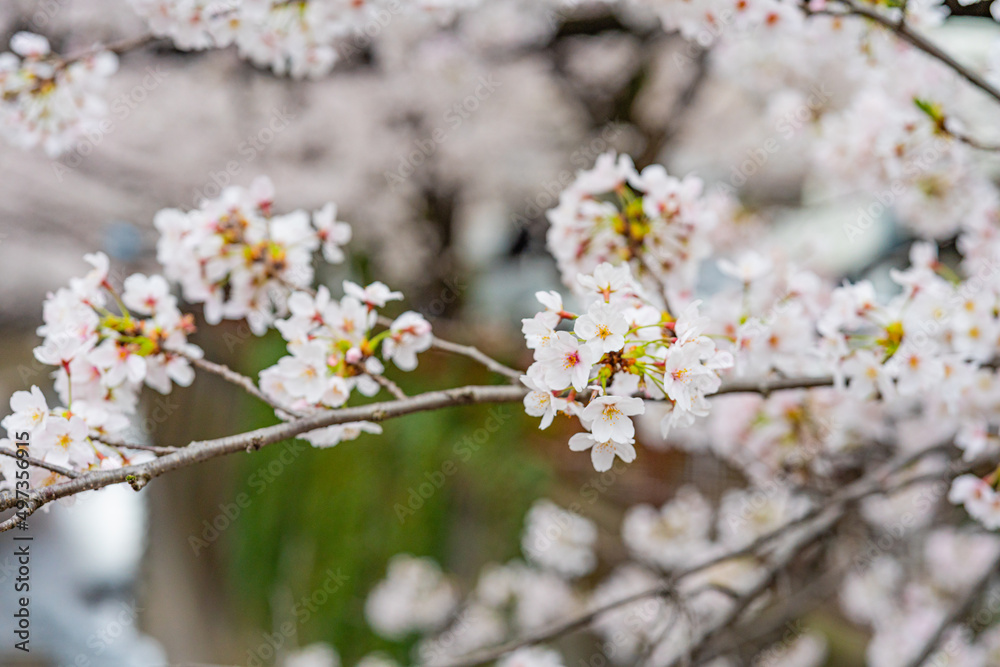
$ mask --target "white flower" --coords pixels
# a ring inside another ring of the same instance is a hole
[[[327,390],[329,371],[327,363],[328,352],[325,344],[319,340],[307,342],[295,348],[292,355],[281,358],[277,366],[284,379],[284,386],[290,394],[304,399],[311,404],[317,403]]]
[[[643,414],[645,407],[642,399],[635,397],[613,396],[599,396],[591,400],[581,414],[581,421],[593,434],[595,442],[605,442],[610,440],[621,443],[631,442],[635,433],[634,425],[630,417],[634,415]]]
[[[572,186],[573,190],[593,195],[614,191],[628,181],[633,180],[636,176],[635,168],[631,158],[627,155],[617,155],[611,151],[598,156],[592,170],[579,172],[576,182]]]
[[[544,429],[550,425],[558,412],[565,410],[569,402],[567,399],[554,396],[541,382],[539,376],[541,369],[537,364],[532,364],[526,375],[522,375],[520,379],[523,384],[531,390],[523,400],[525,411],[529,416],[542,417],[539,428]]]
[[[26,149],[42,146],[48,156],[54,158],[77,146],[92,132],[98,134],[106,121],[108,106],[101,94],[109,78],[117,69],[117,55],[107,51],[94,52],[73,60],[62,60],[51,54],[49,42],[42,35],[19,31],[10,41],[12,52],[0,54],[0,132],[15,146]]]
[[[601,302],[596,302],[591,305],[586,314],[577,318],[574,325],[574,330],[577,335],[593,346],[598,353],[602,354],[608,352],[619,351],[625,346],[625,335],[629,329],[629,325],[621,311],[617,306]]]
[[[645,561],[667,569],[687,566],[706,553],[709,548],[713,514],[712,507],[693,486],[684,486],[678,490],[674,498],[658,510],[650,505],[636,505],[627,511],[622,523],[622,534],[624,542],[633,553]]]
[[[990,438],[988,421],[983,420],[975,420],[963,424],[955,437],[955,446],[963,451],[963,460],[972,461],[986,453],[996,449],[996,441]]]
[[[553,327],[552,318],[548,317],[546,313],[538,313],[532,318],[528,318],[522,319],[522,333],[525,335],[526,345],[529,349],[537,349],[545,347],[552,343],[556,338],[556,332]]]
[[[357,439],[362,433],[377,434],[382,434],[382,427],[377,424],[365,421],[351,422],[343,424],[333,425],[305,433],[301,437],[309,442],[313,447],[322,448],[329,448],[342,442]]]
[[[992,486],[984,480],[971,474],[958,476],[953,482],[948,497],[949,502],[963,505],[970,516],[977,520],[990,530],[1000,529],[1000,496]]]
[[[40,431],[34,434],[30,448],[41,452],[44,460],[59,465],[70,465],[74,467],[86,467],[95,460],[94,450],[88,439],[89,429],[85,421],[77,416],[66,417],[51,416]]]
[[[455,588],[443,575],[438,565],[430,558],[418,558],[405,554],[398,554],[390,560],[386,577],[370,592],[365,605],[365,615],[373,630],[385,638],[398,640],[413,632],[429,632],[439,629],[452,614],[458,601]]]
[[[574,578],[590,573],[596,565],[593,547],[597,534],[594,524],[580,515],[564,510],[547,500],[542,499],[536,502],[529,511],[525,520],[525,528],[522,538],[522,549],[530,560],[565,577]]]
[[[383,307],[390,301],[403,300],[403,294],[398,291],[393,291],[381,282],[377,281],[364,288],[357,284],[350,281],[345,280],[343,284],[345,294],[353,297],[366,304],[371,308],[379,307]]]
[[[13,52],[23,57],[38,58],[44,57],[50,53],[50,45],[48,40],[44,36],[24,31],[13,34],[10,43],[10,47]]]
[[[667,349],[663,380],[664,391],[678,409],[694,412],[704,395],[716,392],[721,384],[721,379],[714,369],[702,363],[715,353],[714,346],[709,339],[702,337],[689,342],[676,344]]]
[[[337,209],[333,203],[327,203],[324,207],[313,214],[312,222],[316,229],[321,245],[324,258],[331,263],[338,263],[343,262],[345,258],[342,247],[349,243],[352,237],[352,228],[348,223],[336,221]]]
[[[98,252],[84,255],[84,260],[93,267],[84,278],[70,278],[70,289],[83,301],[90,305],[99,307],[104,305],[106,300],[103,289],[107,282],[110,266],[110,260],[104,252]]]
[[[176,300],[170,293],[170,289],[166,279],[159,275],[148,277],[141,274],[133,274],[124,281],[124,290],[122,296],[122,300],[129,309],[133,312],[145,315],[154,315],[165,310],[171,310],[176,308]]]
[[[720,505],[717,525],[719,540],[729,547],[740,548],[806,514],[812,505],[804,495],[797,495],[786,487],[772,484],[764,487],[745,489],[730,489],[723,495]]]
[[[13,394],[10,400],[10,408],[14,413],[4,418],[0,423],[7,431],[11,435],[24,432],[30,432],[44,425],[49,415],[49,410],[46,399],[40,389],[33,385],[30,391],[18,391]]]
[[[861,399],[866,399],[879,392],[884,400],[890,398],[895,395],[892,375],[885,368],[881,361],[880,356],[871,350],[862,349],[854,352],[842,365],[843,374],[850,381],[849,390],[852,394]]]
[[[592,347],[581,345],[576,337],[567,332],[556,332],[556,340],[549,345],[536,349],[536,358],[543,370],[543,379],[550,389],[558,391],[572,385],[578,391],[582,391],[588,383],[591,369],[597,359]]]
[[[531,646],[518,649],[500,659],[497,663],[497,667],[564,667],[564,663],[559,653],[551,649],[537,646]]]
[[[614,440],[599,441],[590,433],[582,432],[570,437],[569,446],[572,451],[584,451],[591,449],[592,464],[597,472],[604,472],[611,469],[616,456],[626,463],[634,461],[636,457],[634,442],[631,438],[623,442]]]
[[[592,293],[599,294],[607,302],[611,300],[611,296],[635,289],[630,270],[627,265],[615,267],[609,263],[605,262],[596,267],[591,275],[583,274],[578,275],[577,280],[582,287]]]
[[[340,302],[333,310],[334,314],[327,323],[337,336],[355,344],[360,343],[366,336],[377,320],[377,313],[369,308],[357,298],[348,295],[341,298]]]
[[[128,345],[120,345],[116,340],[109,338],[88,353],[87,360],[102,371],[109,386],[116,386],[126,381],[132,383],[142,382],[146,375],[147,367],[145,358],[133,353]]]
[[[547,309],[543,312],[536,316],[543,320],[549,328],[554,328],[562,320],[562,315],[565,311],[563,303],[562,296],[556,291],[539,291],[535,293],[536,299]]]
[[[341,663],[338,653],[329,645],[324,643],[313,643],[288,655],[281,664],[281,667],[340,667]]]
[[[771,272],[773,268],[773,262],[753,251],[749,251],[740,255],[735,263],[725,259],[720,259],[717,264],[722,273],[737,279],[746,285],[757,280]]]
[[[383,353],[386,359],[392,361],[398,368],[408,371],[414,370],[417,365],[417,353],[425,351],[431,347],[433,340],[430,323],[419,314],[412,311],[407,311],[394,320],[390,327],[390,334],[383,343]]]

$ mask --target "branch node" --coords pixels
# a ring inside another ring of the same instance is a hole
[[[250,453],[260,450],[264,445],[264,438],[260,436],[256,436],[252,438],[247,446],[246,451]]]
[[[134,490],[138,492],[150,481],[151,477],[148,473],[142,473],[138,474],[130,474],[126,476],[125,481],[129,483]]]

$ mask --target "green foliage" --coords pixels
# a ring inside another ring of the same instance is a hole
[[[300,442],[275,444],[243,459],[234,481],[233,494],[244,492],[254,500],[228,534],[228,574],[233,600],[248,625],[273,632],[285,621],[295,622],[299,646],[321,640],[334,644],[348,664],[373,649],[383,649],[406,661],[410,644],[391,644],[374,636],[367,628],[363,610],[367,593],[383,575],[390,556],[402,552],[433,557],[448,571],[459,572],[468,586],[482,564],[517,557],[522,517],[532,501],[543,493],[551,475],[540,458],[531,452],[528,437],[538,429],[516,404],[501,408],[475,406],[414,415],[386,422],[383,436],[370,435],[321,451]],[[427,354],[422,359],[423,372],[395,376],[411,395],[436,388],[491,381],[474,365],[459,358]],[[259,344],[262,368],[281,353],[280,342],[269,338]],[[318,603],[330,572],[347,578],[323,603]],[[267,410],[256,408],[250,422],[267,423]]]

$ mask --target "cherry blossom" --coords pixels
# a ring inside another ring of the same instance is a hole
[[[117,71],[118,61],[116,54],[106,51],[98,51],[77,60],[66,61],[51,53],[48,40],[40,35],[20,31],[11,38],[11,52],[0,54],[0,131],[9,142],[20,148],[30,149],[40,145],[49,157],[56,157],[70,150],[89,133],[98,131],[108,112],[108,105],[101,96],[108,79]]]
[[[634,461],[636,457],[633,438],[599,440],[592,433],[579,433],[572,436],[569,441],[569,448],[573,451],[582,451],[591,450],[592,461],[595,469],[600,472],[610,470],[616,457],[627,463]]]
[[[419,314],[412,311],[407,311],[394,320],[389,329],[390,333],[383,344],[386,358],[390,360],[400,369],[411,371],[417,367],[417,353],[425,351],[430,348],[432,342],[431,325]]]
[[[572,578],[587,574],[594,568],[596,561],[593,548],[596,537],[596,529],[593,523],[577,514],[565,510],[545,499],[536,503],[528,513],[522,541],[522,549],[530,560],[565,577]]]
[[[370,592],[365,605],[365,615],[372,627],[381,635],[388,638],[401,638],[412,632],[424,632],[441,627],[454,610],[457,601],[455,588],[442,574],[438,565],[428,558],[417,558],[403,553],[394,557],[389,564],[386,578]]]

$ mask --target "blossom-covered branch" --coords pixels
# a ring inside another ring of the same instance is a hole
[[[255,451],[265,446],[315,431],[340,426],[342,431],[362,422],[380,422],[388,419],[418,412],[471,404],[515,402],[523,397],[523,389],[513,386],[470,386],[456,389],[428,392],[405,399],[344,408],[244,433],[211,440],[195,442],[175,451],[144,462],[109,470],[96,470],[80,475],[71,481],[58,483],[33,490],[23,500],[25,507],[20,516],[13,516],[0,524],[0,532],[12,529],[22,519],[50,502],[86,491],[99,489],[114,484],[127,483],[138,490],[151,480],[165,473],[224,455],[244,451]],[[12,495],[0,501],[0,511],[7,510],[18,505],[18,499]]]

